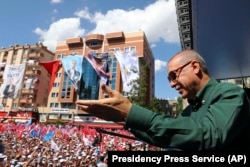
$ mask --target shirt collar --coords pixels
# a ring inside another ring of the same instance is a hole
[[[196,108],[200,106],[205,103],[210,96],[211,95],[209,95],[211,91],[216,84],[218,84],[218,81],[216,79],[212,78],[205,84],[205,85],[196,95],[195,99],[188,99],[189,104],[194,108]]]

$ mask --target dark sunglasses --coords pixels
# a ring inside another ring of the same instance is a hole
[[[169,82],[173,81],[171,82],[176,83],[179,76],[183,68],[190,64],[192,61],[190,61],[185,64],[176,69],[169,72],[168,77]]]

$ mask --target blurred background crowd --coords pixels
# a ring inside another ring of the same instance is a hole
[[[161,149],[147,144],[141,141],[134,139],[132,134],[128,131],[124,129],[108,129],[102,128],[108,133],[101,133],[97,128],[90,128],[79,125],[80,126],[68,125],[40,124],[22,123],[17,124],[11,123],[2,123],[0,126],[0,167],[106,167],[108,162],[108,151],[138,151],[161,150]],[[120,134],[118,135],[112,135],[114,134]]]

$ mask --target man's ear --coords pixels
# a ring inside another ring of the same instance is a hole
[[[201,70],[200,63],[196,61],[193,61],[192,64],[193,70],[195,74],[198,74]]]

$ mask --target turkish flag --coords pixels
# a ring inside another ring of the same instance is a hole
[[[38,63],[43,66],[51,76],[50,81],[50,86],[49,91],[50,91],[52,87],[58,71],[59,70],[61,65],[61,61],[59,60],[53,60],[55,61],[42,62]]]

